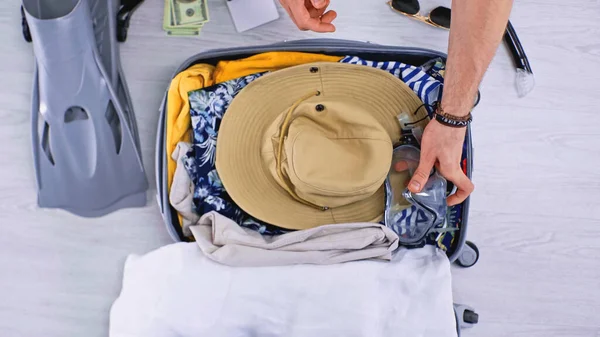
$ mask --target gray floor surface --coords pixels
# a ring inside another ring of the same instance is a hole
[[[469,238],[480,246],[481,260],[471,269],[454,269],[455,300],[477,307],[482,322],[464,336],[543,336],[600,337],[600,130],[600,90],[597,86],[600,70],[600,0],[525,0],[516,2],[511,18],[529,57],[538,82],[535,89],[528,97],[518,100],[514,87],[514,69],[505,46],[500,48],[482,84],[482,101],[475,113],[474,129],[476,190],[473,195]],[[160,217],[152,186],[146,208],[123,210],[99,219],[83,219],[62,211],[37,208],[30,136],[30,104],[33,61],[32,46],[22,41],[18,0],[0,2],[0,144],[0,337],[58,336],[107,336],[109,307],[119,293],[123,262],[129,253],[144,253],[171,242]],[[236,33],[223,0],[209,0],[211,20],[199,38],[167,37],[162,30],[162,0],[147,0],[133,17],[129,39],[121,48],[122,60],[134,101],[148,177],[154,186],[154,146],[159,105],[174,69],[190,55],[211,49],[323,36],[296,30],[283,11],[280,20],[243,34]],[[332,7],[338,10],[338,32],[327,37],[446,50],[448,33],[391,12],[383,0],[334,0]],[[440,3],[430,0],[421,2],[426,11]]]

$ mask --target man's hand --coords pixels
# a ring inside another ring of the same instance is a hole
[[[448,197],[447,202],[449,206],[458,204],[465,200],[474,189],[474,185],[463,172],[460,166],[463,145],[465,137],[466,128],[454,128],[442,125],[435,120],[431,120],[426,127],[424,131],[421,143],[421,153],[419,166],[415,172],[408,186],[409,190],[414,193],[420,192],[428,179],[432,168],[435,164],[441,175],[453,183],[457,188],[456,193]]]
[[[322,33],[335,31],[335,27],[332,22],[338,14],[332,10],[326,11],[330,3],[330,0],[280,0],[280,2],[283,7],[288,13],[293,22],[302,30],[309,30]]]

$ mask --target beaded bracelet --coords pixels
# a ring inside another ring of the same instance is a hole
[[[472,121],[472,116],[470,112],[464,116],[455,116],[444,112],[440,105],[441,104],[436,104],[436,109],[434,113],[434,118],[440,123],[446,126],[457,128],[467,127]]]

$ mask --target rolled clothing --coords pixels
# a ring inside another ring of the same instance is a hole
[[[193,198],[194,186],[190,177],[182,162],[185,157],[187,152],[191,147],[191,143],[179,142],[171,155],[172,159],[176,162],[176,168],[174,172],[173,180],[169,195],[169,200],[171,205],[178,213],[181,218],[182,224],[184,227],[196,224],[200,217],[193,208]]]
[[[398,248],[398,236],[394,231],[378,223],[354,223],[326,225],[304,230],[295,231],[279,235],[268,236],[240,226],[230,219],[214,211],[202,216],[197,224],[189,226],[186,230],[191,231],[199,247],[211,260],[230,266],[278,266],[300,264],[331,264],[368,259],[391,260],[392,252]]]

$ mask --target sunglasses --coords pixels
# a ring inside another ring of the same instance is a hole
[[[426,16],[420,15],[420,5],[418,0],[390,0],[388,3],[393,10],[399,13],[436,27],[446,29],[450,29],[451,10],[447,7],[441,6],[435,8]]]

